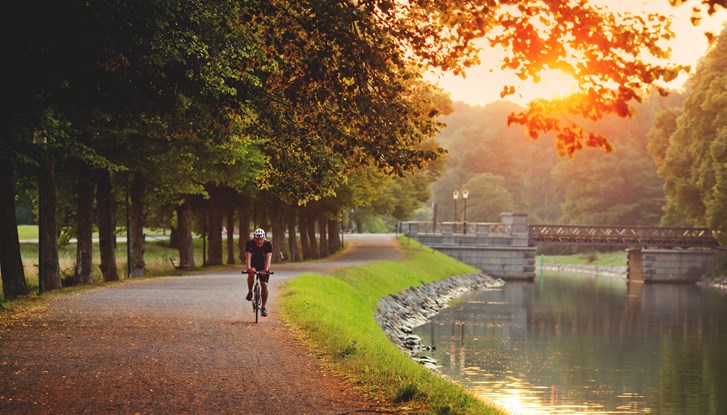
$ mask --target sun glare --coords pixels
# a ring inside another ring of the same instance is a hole
[[[563,71],[549,69],[542,73],[539,82],[531,82],[520,87],[521,94],[525,100],[529,101],[533,99],[540,98],[551,100],[559,98],[563,98],[578,91],[578,83],[576,79]]]
[[[551,99],[564,97],[577,91],[577,81],[567,74],[556,70],[550,70],[544,73],[540,82],[522,81],[512,72],[500,68],[503,57],[508,56],[503,49],[490,47],[488,43],[482,40],[476,41],[482,49],[480,56],[482,64],[467,69],[465,78],[446,73],[428,73],[427,78],[441,86],[456,101],[462,101],[474,105],[482,105],[499,100],[504,86],[513,86],[517,89],[514,94],[506,96],[502,100],[511,101],[524,106],[532,100],[538,98]],[[657,13],[672,18],[672,28],[677,36],[667,43],[672,50],[671,63],[691,65],[693,72],[699,57],[709,48],[705,32],[719,33],[723,24],[727,22],[727,10],[721,9],[711,17],[704,14],[700,26],[696,27],[691,24],[692,8],[688,4],[680,7],[671,7],[667,0],[589,0],[589,3],[607,7],[616,12],[629,12],[643,15],[648,12]],[[670,88],[679,89],[687,78],[688,74],[683,74],[666,86]]]

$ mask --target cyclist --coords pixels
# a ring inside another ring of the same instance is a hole
[[[246,260],[246,264],[248,275],[247,283],[248,287],[247,301],[251,301],[252,297],[252,289],[254,282],[255,272],[258,271],[262,274],[260,277],[262,300],[261,316],[266,317],[267,315],[266,304],[268,296],[268,291],[269,271],[272,255],[272,243],[266,240],[266,232],[262,229],[258,228],[254,232],[252,240],[247,241],[245,246]]]

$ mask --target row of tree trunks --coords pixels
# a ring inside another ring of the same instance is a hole
[[[25,277],[20,247],[15,210],[15,203],[14,180],[13,162],[7,154],[0,154],[0,271],[2,278],[3,294],[5,299],[11,299],[29,294]]]
[[[310,207],[300,208],[286,207],[280,202],[273,201],[266,209],[257,204],[254,227],[268,227],[267,231],[273,244],[274,253],[273,262],[306,260],[318,258],[332,254],[341,249],[340,230],[339,223],[319,211],[320,207]],[[235,264],[234,228],[234,214],[237,209],[239,237],[238,246],[238,259],[243,263],[245,258],[244,247],[250,235],[251,216],[247,206],[241,206],[240,199],[233,197],[231,189],[209,188],[210,199],[207,206],[207,265],[223,265],[223,246],[222,239],[223,221],[228,231],[226,243],[227,258],[226,264]],[[300,251],[298,243],[298,235],[299,231],[300,241]],[[176,228],[173,234],[178,239]],[[182,216],[178,211],[178,219]]]
[[[93,197],[95,192],[101,266],[104,281],[119,280],[115,251],[116,246],[113,192],[110,172],[106,170],[93,170],[79,163],[77,185],[77,259],[74,278],[77,284],[91,284],[93,252],[92,234],[93,226]],[[270,230],[275,248],[275,261],[313,259],[332,254],[341,248],[338,221],[327,219],[316,207],[296,208],[283,208],[281,203],[273,203],[271,208],[261,212],[260,222],[270,221]],[[12,298],[29,293],[24,275],[15,220],[12,162],[3,163],[0,172],[0,200],[0,264],[3,280],[3,291],[6,298]],[[44,252],[42,267],[45,278],[44,289],[53,290],[61,286],[58,258],[56,211],[55,163],[51,158],[44,158],[40,174],[42,194],[41,202],[41,227],[43,231],[39,241]],[[228,230],[227,247],[227,264],[234,264],[234,206],[231,193],[225,189],[212,189],[209,206],[208,264],[222,265],[222,225],[224,220]],[[131,256],[130,270],[133,277],[144,276],[144,203],[145,181],[141,173],[132,173],[130,185],[130,217],[128,241]],[[192,206],[188,199],[177,207],[177,223],[172,232],[172,241],[179,249],[180,266],[194,268],[195,264],[192,237]],[[244,246],[250,231],[250,215],[245,206],[237,206],[240,235],[238,249],[240,261],[244,261]],[[300,252],[296,230],[300,233]]]

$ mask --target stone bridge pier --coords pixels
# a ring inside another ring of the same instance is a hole
[[[716,260],[716,252],[711,250],[663,249],[628,248],[628,280],[634,282],[653,282],[694,283],[705,277],[709,277]]]

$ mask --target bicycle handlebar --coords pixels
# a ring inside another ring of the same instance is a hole
[[[271,271],[268,271],[264,274],[259,271],[255,271],[255,274],[260,275],[271,275],[275,273]],[[246,274],[248,273],[247,269],[243,269],[241,272],[242,274]]]

